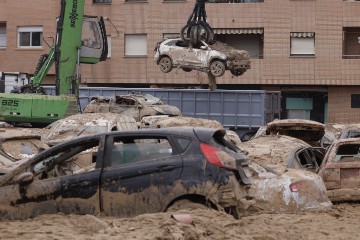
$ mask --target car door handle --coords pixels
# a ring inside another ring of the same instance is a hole
[[[175,166],[169,165],[165,166],[162,166],[157,168],[158,173],[159,172],[170,171],[175,169]]]
[[[84,181],[80,183],[71,184],[70,187],[71,188],[75,188],[88,187],[90,185],[90,181]]]

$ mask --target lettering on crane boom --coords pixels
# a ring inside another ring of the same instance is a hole
[[[70,18],[71,22],[70,21],[70,26],[73,28],[75,28],[75,24],[77,19],[78,19],[77,9],[77,5],[78,1],[76,0],[74,0],[73,3],[72,7],[72,11],[69,18]]]

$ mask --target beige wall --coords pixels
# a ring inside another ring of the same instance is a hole
[[[360,86],[355,86],[351,87],[328,87],[328,108],[329,116],[328,123],[360,123],[360,108],[351,108],[351,94],[360,94]]]

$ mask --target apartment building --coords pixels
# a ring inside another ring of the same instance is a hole
[[[208,21],[214,30],[216,39],[229,44],[236,48],[248,50],[252,56],[252,67],[243,76],[235,77],[228,73],[217,79],[218,89],[257,89],[282,91],[282,118],[302,118],[325,122],[360,122],[360,1],[349,0],[210,0],[206,5]],[[162,73],[153,60],[154,50],[156,43],[169,36],[179,35],[180,29],[184,26],[194,7],[195,0],[86,0],[85,14],[89,15],[102,15],[110,19],[106,23],[109,45],[109,57],[107,61],[94,65],[82,65],[82,85],[87,86],[143,87],[157,86],[162,87],[207,87],[207,75],[196,71],[189,72],[173,69],[169,74]],[[47,52],[55,37],[55,20],[60,8],[60,0],[30,0],[26,1],[14,0],[0,0],[0,71],[10,72],[33,73],[39,57]],[[54,69],[44,83],[51,84],[53,81]]]

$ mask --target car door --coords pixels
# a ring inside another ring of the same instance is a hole
[[[200,67],[207,67],[210,60],[209,57],[209,51],[207,47],[205,46],[200,47],[202,48],[187,48],[184,52],[184,64],[189,64]]]
[[[108,215],[115,215],[123,217],[129,217],[144,213],[162,211],[175,195],[177,181],[180,176],[182,168],[182,159],[171,139],[163,135],[142,135],[122,136],[120,135],[108,140],[106,145],[109,146],[106,151],[106,164],[101,175],[101,190],[102,210]]]
[[[329,190],[329,197],[333,200],[356,200],[354,199],[349,199],[357,196],[358,201],[360,198],[360,191],[356,190],[360,187],[360,144],[351,143],[353,144],[341,144],[336,147],[333,147],[332,151],[327,155],[326,154],[324,165],[319,173],[323,179],[327,188]]]
[[[20,173],[14,175],[5,186],[0,188],[0,205],[9,207],[2,209],[3,217],[15,219],[23,219],[43,214],[62,212],[66,214],[96,214],[100,213],[99,191],[99,181],[101,170],[101,158],[103,151],[103,143],[105,138],[92,138],[86,137],[84,140],[72,141],[68,144],[59,145],[45,151],[30,161],[30,163],[18,171]],[[5,174],[3,177],[8,178]]]

